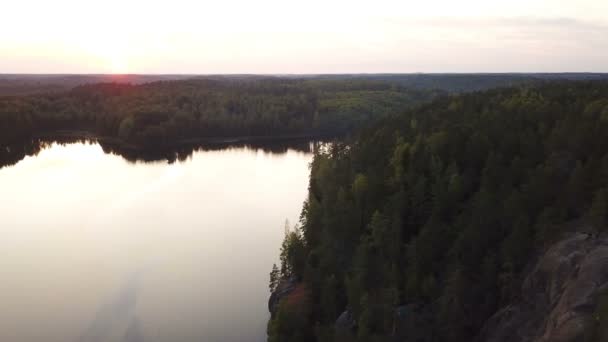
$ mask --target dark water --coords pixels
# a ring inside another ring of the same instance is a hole
[[[286,219],[296,223],[307,189],[310,153],[282,148],[278,153],[243,147],[208,151],[196,151],[176,162],[130,162],[117,155],[105,153],[99,144],[72,143],[66,145],[46,144],[36,156],[30,156],[0,170],[0,341],[22,342],[119,341],[123,342],[264,341],[267,320],[268,274],[277,258]]]

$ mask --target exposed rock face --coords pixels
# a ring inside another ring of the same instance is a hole
[[[346,310],[340,314],[335,323],[335,328],[338,330],[343,330],[348,331],[354,329],[356,325],[356,323],[352,314],[349,310]]]
[[[290,278],[282,280],[277,287],[276,290],[271,293],[268,304],[268,308],[270,312],[273,318],[278,308],[279,304],[282,299],[288,296],[296,289],[297,283],[297,279],[294,277],[290,277]]]
[[[552,246],[541,257],[524,280],[522,287],[522,299],[500,310],[488,320],[479,338],[480,341],[496,342],[566,342],[583,341],[585,333],[593,323],[592,315],[597,304],[599,294],[608,289],[608,236],[601,236],[583,233],[574,233]]]

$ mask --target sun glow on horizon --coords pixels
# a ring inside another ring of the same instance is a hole
[[[129,73],[129,59],[132,52],[126,33],[121,34],[121,27],[115,27],[111,29],[105,28],[97,30],[89,37],[79,37],[79,45],[85,49],[94,59],[97,69],[100,69],[107,73],[116,74],[124,74]]]
[[[120,51],[112,51],[108,57],[108,69],[111,74],[125,74],[129,73],[129,70],[127,62],[125,58]]]
[[[0,73],[62,73],[318,73],[363,72],[578,71],[608,71],[608,0],[581,0],[556,4],[557,0],[514,0],[507,2],[432,0],[422,2],[414,0],[379,0],[374,3],[356,0],[313,0],[300,4],[290,4],[277,0],[211,2],[206,0],[175,0],[170,3],[151,0],[108,0],[104,2],[22,0],[4,5],[0,31]]]

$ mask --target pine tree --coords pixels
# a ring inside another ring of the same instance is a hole
[[[606,229],[606,218],[608,211],[608,198],[606,189],[600,189],[595,193],[592,204],[588,212],[588,217],[595,230],[599,231]]]
[[[270,273],[270,282],[269,284],[270,292],[274,292],[276,289],[280,281],[280,272],[276,264],[273,264],[272,270]]]

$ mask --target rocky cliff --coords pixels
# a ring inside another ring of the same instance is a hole
[[[538,256],[538,260],[531,261],[522,283],[519,299],[502,308],[487,321],[476,341],[481,342],[591,342],[608,341],[608,234],[599,235],[595,233],[576,232],[567,234],[564,238],[550,246]],[[429,315],[423,308],[412,304],[396,308],[396,318],[390,340],[401,341],[429,341],[433,339]],[[282,281],[269,300],[269,310],[274,317],[281,301],[295,296],[301,284],[292,278]],[[349,312],[345,311],[338,318],[335,325],[336,333],[345,336],[344,340],[354,339],[355,322]],[[605,308],[598,308],[603,300]]]
[[[478,340],[490,342],[547,342],[602,341],[601,337],[593,336],[598,326],[602,326],[607,317],[600,317],[598,313],[598,303],[608,290],[608,235],[576,232],[569,235],[547,249],[531,267],[522,284],[520,300],[501,309],[488,320]]]

